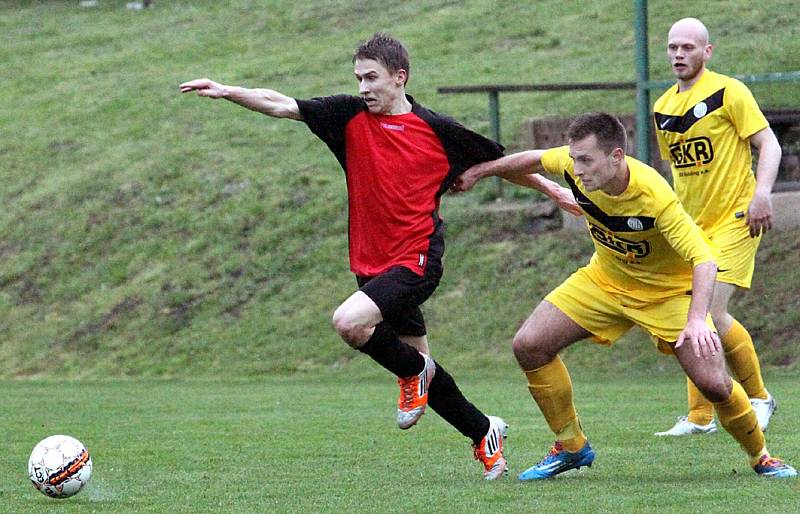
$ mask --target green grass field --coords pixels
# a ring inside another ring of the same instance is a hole
[[[683,410],[681,380],[635,374],[611,379],[573,374],[579,413],[598,456],[593,467],[540,483],[519,483],[515,475],[541,458],[553,441],[526,388],[523,375],[512,369],[495,369],[487,375],[460,373],[463,392],[488,412],[503,416],[510,425],[508,444],[510,474],[499,482],[485,483],[468,442],[430,411],[407,433],[396,428],[393,417],[396,385],[364,358],[353,372],[238,381],[3,382],[4,412],[0,435],[4,443],[0,466],[6,471],[0,483],[0,512],[187,512],[588,512],[759,512],[767,506],[771,512],[796,512],[800,481],[760,479],[747,467],[743,453],[726,433],[678,439],[655,438],[651,433],[667,428]],[[93,455],[94,475],[86,489],[69,500],[54,500],[39,494],[28,482],[25,461],[37,440],[53,433],[67,433],[81,438]],[[795,428],[800,401],[794,393],[796,378],[772,374],[769,387],[781,403],[767,434],[772,452],[797,460],[800,450]]]

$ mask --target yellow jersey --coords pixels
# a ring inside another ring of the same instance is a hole
[[[743,217],[741,204],[754,196],[755,184],[749,138],[769,125],[749,89],[738,80],[706,69],[697,82],[688,90],[679,93],[677,84],[664,93],[654,104],[654,120],[661,157],[670,162],[675,191],[686,210],[703,230],[709,231],[719,224]]]
[[[630,181],[625,191],[619,195],[613,196],[599,190],[587,192],[580,179],[574,176],[574,161],[569,155],[569,146],[563,146],[545,151],[541,158],[542,167],[547,173],[563,175],[584,213],[588,229],[593,240],[595,251],[587,268],[595,282],[610,293],[627,297],[628,301],[650,302],[663,300],[674,295],[683,295],[692,289],[692,267],[704,262],[713,261],[715,256],[707,238],[683,208],[675,193],[667,182],[657,171],[632,157],[625,157],[630,174]]]

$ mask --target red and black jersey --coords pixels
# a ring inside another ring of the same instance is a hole
[[[472,165],[501,157],[503,149],[499,144],[469,130],[451,118],[426,109],[407,96],[412,105],[411,113],[396,115],[377,115],[370,113],[362,98],[346,95],[297,100],[303,120],[314,134],[324,141],[335,155],[346,174],[349,202],[349,242],[351,270],[357,275],[367,277],[375,276],[397,265],[403,266],[422,276],[430,248],[443,246],[444,224],[438,214],[440,197],[452,184],[456,177]]]

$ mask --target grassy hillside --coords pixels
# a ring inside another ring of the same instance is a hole
[[[630,1],[578,2],[401,2],[163,1],[146,11],[126,11],[124,1],[101,0],[98,8],[80,8],[77,1],[4,2],[0,8],[2,87],[0,91],[0,258],[0,377],[51,376],[168,376],[257,374],[344,366],[358,355],[341,344],[329,326],[330,313],[354,288],[346,257],[346,204],[344,182],[335,160],[302,124],[268,119],[230,104],[177,93],[179,82],[206,75],[224,83],[270,87],[297,97],[355,91],[350,60],[353,47],[376,30],[388,30],[406,42],[413,56],[409,92],[432,109],[453,114],[475,129],[487,133],[485,97],[435,94],[438,86],[497,82],[508,83],[630,80],[633,76],[633,19]],[[588,240],[559,232],[530,236],[524,215],[492,216],[479,209],[489,184],[468,196],[445,199],[444,214],[450,222],[446,276],[426,312],[436,350],[448,363],[513,367],[507,347],[515,328],[541,296],[589,256]],[[717,43],[713,69],[731,74],[800,70],[800,45],[792,1],[771,0],[754,7],[747,1],[706,2],[704,13],[674,7],[672,2],[650,1],[651,68],[653,78],[668,78],[663,56],[664,35],[674,18],[701,15]],[[761,253],[755,292],[738,299],[734,309],[754,332],[766,362],[792,367],[798,354],[791,343],[798,339],[799,230],[770,234]],[[619,113],[633,112],[632,92],[506,95],[502,99],[504,144],[516,149],[525,117],[603,109]],[[576,350],[573,361],[654,369],[667,365],[635,336],[630,344],[610,352]],[[763,106],[796,106],[798,86],[776,85],[753,88]]]

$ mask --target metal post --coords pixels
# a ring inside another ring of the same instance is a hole
[[[636,156],[642,162],[649,163],[650,159],[650,98],[648,85],[649,77],[648,42],[648,27],[647,0],[635,0],[635,35],[636,93],[636,137],[637,141]]]
[[[488,91],[489,99],[490,129],[490,137],[499,144],[500,142],[500,124],[499,101],[499,92],[495,90]],[[503,192],[503,180],[499,177],[495,177],[496,195],[496,199],[502,199],[504,195]]]

